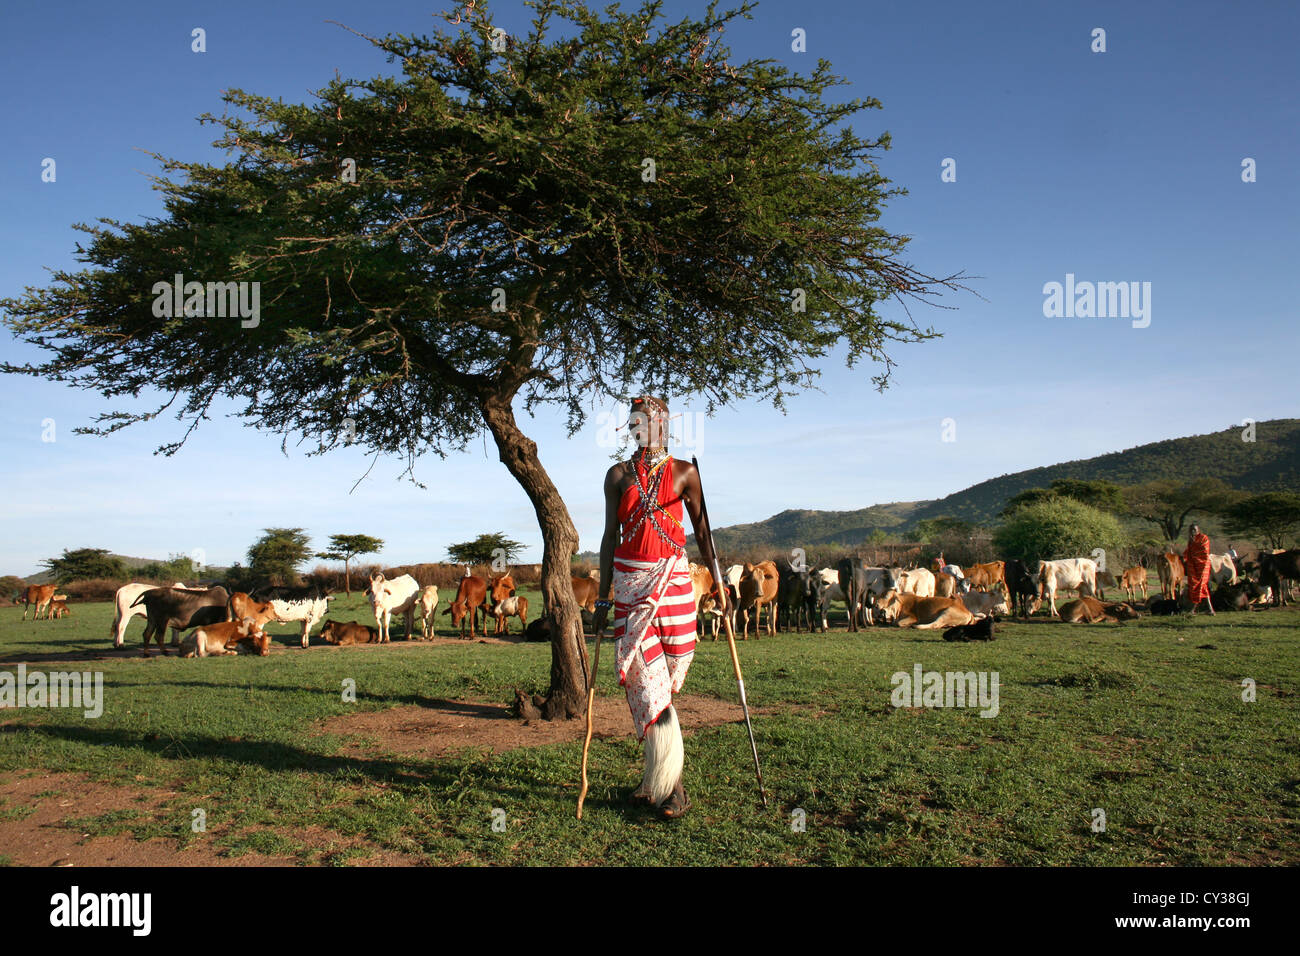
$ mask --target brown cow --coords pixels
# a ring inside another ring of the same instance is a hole
[[[1141,589],[1143,602],[1148,598],[1147,569],[1141,566],[1136,566],[1125,569],[1120,580],[1120,586],[1124,589],[1129,600],[1135,600],[1137,589]]]
[[[475,576],[461,577],[458,587],[456,598],[453,602],[443,613],[453,617],[453,626],[460,626],[461,638],[465,638],[464,622],[466,617],[470,617],[470,639],[475,637],[475,626],[480,609],[484,615],[483,630],[486,638],[486,626],[487,610],[486,606],[487,586],[483,579]]]
[[[739,599],[738,606],[742,614],[742,629],[743,639],[747,640],[750,606],[755,609],[756,640],[762,630],[762,611],[765,606],[768,610],[768,631],[770,635],[776,634],[775,625],[776,604],[779,587],[779,575],[775,562],[767,560],[757,564],[745,563],[739,586]]]
[[[571,576],[571,585],[577,604],[583,609],[594,614],[598,592],[599,584],[597,579],[589,577],[583,577]]]
[[[511,574],[505,574],[489,583],[489,592],[491,596],[489,604],[494,605],[499,602],[515,595],[516,587]]]
[[[249,617],[239,621],[221,622],[200,627],[182,639],[179,652],[182,658],[220,656],[239,653],[269,656],[270,637]]]
[[[914,594],[901,594],[891,589],[880,601],[879,608],[900,627],[914,627],[918,629],[933,629],[946,628],[972,623],[976,618],[960,599],[939,597],[919,598]]]
[[[341,646],[364,644],[379,644],[379,632],[377,627],[360,624],[356,621],[346,622],[337,622],[326,620],[323,625],[321,635],[328,643]]]
[[[1160,582],[1162,595],[1167,599],[1175,599],[1186,576],[1181,556],[1173,553],[1165,553],[1157,557],[1157,569]]]
[[[70,614],[70,610],[66,603],[66,595],[56,595],[51,604],[49,613],[53,618],[57,619]]]
[[[1107,622],[1116,623],[1123,620],[1137,619],[1140,615],[1128,605],[1123,603],[1106,603],[1094,597],[1084,596],[1078,599],[1068,602],[1059,608],[1060,618],[1063,622],[1078,623],[1092,623]]]
[[[515,595],[497,601],[493,608],[493,613],[496,619],[496,629],[494,634],[509,636],[508,618],[514,616],[519,618],[522,630],[526,630],[527,626],[528,601],[524,595]]]
[[[227,621],[239,621],[249,618],[260,628],[271,622],[276,622],[278,618],[270,601],[256,602],[246,592],[234,592],[230,597],[227,603]]]
[[[972,588],[984,591],[990,591],[996,586],[1000,585],[1005,595],[1010,593],[1005,576],[1005,562],[1000,560],[990,562],[972,565],[963,569],[964,576]]]
[[[46,620],[50,619],[50,607],[57,589],[55,585],[32,585],[27,587],[23,594],[24,608],[23,620],[26,620],[28,609],[33,603],[37,606],[32,620],[39,620],[43,609],[46,614]]]

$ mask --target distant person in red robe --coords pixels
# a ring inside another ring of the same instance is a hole
[[[1215,613],[1210,597],[1209,584],[1211,571],[1210,554],[1210,538],[1199,530],[1199,526],[1193,525],[1189,530],[1189,543],[1182,557],[1186,573],[1189,599],[1192,604],[1193,615],[1202,602],[1206,602],[1211,616]]]

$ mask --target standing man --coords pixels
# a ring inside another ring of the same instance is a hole
[[[705,566],[712,564],[712,538],[700,508],[701,494],[699,476],[693,464],[676,460],[667,453],[668,405],[664,398],[641,396],[633,401],[629,423],[638,448],[629,460],[612,466],[605,477],[606,521],[600,556],[600,598],[596,603],[594,626],[597,633],[604,628],[609,607],[613,606],[617,670],[639,738],[645,743],[645,769],[641,783],[631,795],[632,802],[646,801],[671,820],[682,816],[691,805],[683,785],[684,749],[680,725],[671,698],[680,691],[694,653],[696,633],[696,609],[682,522],[684,506],[689,513]],[[721,588],[718,595],[720,609],[726,614],[726,590]]]
[[[1202,601],[1208,604],[1210,615],[1215,614],[1209,590],[1209,583],[1211,571],[1210,554],[1211,545],[1208,536],[1201,532],[1198,525],[1192,525],[1189,531],[1188,545],[1182,557],[1187,577],[1188,596],[1192,604],[1192,613],[1195,614]]]

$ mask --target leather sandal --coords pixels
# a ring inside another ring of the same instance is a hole
[[[684,815],[692,805],[687,793],[679,780],[671,794],[659,808],[660,814],[666,819],[677,819]]]

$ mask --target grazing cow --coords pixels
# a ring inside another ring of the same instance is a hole
[[[964,571],[964,577],[971,588],[983,591],[990,591],[995,587],[1000,585],[1005,593],[1009,593],[1005,576],[1005,562],[1000,560],[968,566]]]
[[[284,623],[301,622],[301,646],[307,649],[311,630],[328,614],[328,602],[334,598],[329,590],[318,586],[309,586],[300,588],[274,587],[258,590],[252,595],[255,600],[269,600],[275,610],[277,622]],[[411,626],[408,620],[408,637]]]
[[[994,619],[990,616],[982,618],[972,624],[960,625],[947,629],[942,636],[945,641],[953,642],[957,641],[966,642],[977,640],[989,641],[995,639]]]
[[[1140,588],[1143,602],[1148,599],[1147,570],[1144,566],[1135,566],[1127,569],[1123,572],[1119,586],[1124,589],[1129,600],[1135,600],[1137,592]]]
[[[147,658],[150,639],[156,635],[160,652],[165,656],[166,652],[163,643],[167,629],[179,630],[225,622],[230,594],[220,585],[204,590],[157,588],[147,590],[136,598],[132,606],[143,604],[146,610],[146,625],[143,637],[143,653]]]
[[[1083,596],[1061,606],[1059,614],[1062,621],[1072,623],[1092,623],[1105,622],[1116,623],[1123,620],[1137,619],[1140,614],[1125,603],[1106,603],[1092,596]]]
[[[380,634],[380,643],[389,643],[392,613],[403,614],[406,640],[413,640],[415,606],[421,590],[415,579],[409,573],[390,580],[379,571],[374,571],[372,575],[367,593]],[[474,578],[461,580],[478,580]]]
[[[1161,588],[1162,596],[1167,599],[1175,599],[1186,575],[1181,556],[1173,553],[1164,553],[1156,557],[1157,570]]]
[[[322,626],[321,637],[328,643],[340,646],[346,646],[362,644],[379,644],[379,631],[377,627],[360,624],[356,621],[346,622],[339,622],[326,620]]]
[[[928,598],[918,598],[912,594],[901,594],[895,590],[889,590],[880,603],[880,608],[900,627],[914,627],[918,629],[937,629],[972,623],[975,617],[959,599],[934,597]]]
[[[935,576],[932,571],[922,568],[903,570],[894,569],[898,583],[898,590],[902,593],[911,593],[920,598],[935,596]]]
[[[977,616],[986,615],[1008,615],[1010,611],[1006,597],[1002,594],[995,592],[972,591],[957,597],[971,613]]]
[[[1104,570],[1099,567],[1096,576],[1096,596],[1104,601],[1105,597],[1105,588],[1109,587],[1113,589],[1117,589],[1119,584],[1113,573],[1107,570]]]
[[[272,603],[268,601],[256,602],[245,592],[235,592],[230,596],[227,606],[227,621],[240,621],[251,618],[260,629],[268,623],[278,620]]]
[[[56,596],[51,603],[49,613],[53,618],[57,619],[70,614],[70,610],[67,605],[66,600],[66,596]],[[60,597],[64,598],[61,601]]]
[[[470,639],[475,637],[475,626],[480,609],[484,615],[483,630],[486,637],[486,607],[487,583],[477,576],[465,576],[460,579],[455,600],[443,613],[452,617],[453,626],[459,626],[461,639],[465,639],[465,630],[464,623],[467,616],[470,620]],[[594,582],[592,588],[594,594]]]
[[[497,601],[493,607],[493,611],[496,621],[496,627],[495,634],[509,636],[508,618],[516,616],[520,619],[521,630],[526,630],[527,626],[528,599],[520,594]]]
[[[139,596],[147,591],[154,589],[153,585],[137,583],[131,583],[121,587],[116,591],[114,600],[115,608],[115,616],[110,628],[110,635],[113,639],[115,648],[121,648],[124,644],[126,626],[131,618],[138,615],[142,617],[147,616],[144,606],[134,607],[133,603]],[[173,631],[173,644],[179,643],[179,632]],[[183,583],[177,582],[171,587],[184,589]]]
[[[738,587],[743,639],[747,640],[751,607],[754,611],[757,638],[762,630],[762,612],[765,607],[768,611],[768,633],[773,636],[776,632],[775,612],[779,585],[779,576],[775,563],[769,559],[755,564],[745,562]]]
[[[1016,612],[1019,616],[1027,618],[1039,609],[1040,605],[1037,578],[1023,560],[1011,559],[1004,562],[1004,578],[1008,588],[1008,594],[1015,607]]]
[[[1228,554],[1211,554],[1209,557],[1211,568],[1210,582],[1211,586],[1224,585],[1234,585],[1238,583],[1238,573],[1232,557]]]
[[[24,605],[23,620],[26,620],[28,610],[32,604],[36,604],[36,610],[33,616],[33,620],[39,620],[43,609],[46,615],[46,620],[50,619],[50,606],[54,598],[57,589],[57,585],[30,585],[22,594]]]
[[[1279,607],[1287,604],[1287,592],[1292,582],[1300,581],[1300,548],[1271,553],[1261,552],[1258,557],[1260,576],[1260,584],[1272,588],[1274,595],[1274,603]]]
[[[180,646],[180,657],[185,658],[219,656],[239,653],[263,656],[269,655],[270,638],[250,617],[239,621],[224,621],[198,628],[182,640]]]
[[[436,586],[430,585],[421,589],[417,598],[416,605],[421,611],[422,637],[430,641],[436,634],[434,626],[435,622],[434,617],[438,602],[438,591]]]
[[[840,587],[844,594],[849,616],[849,630],[854,633],[859,629],[858,624],[861,615],[871,623],[870,608],[889,591],[900,589],[895,569],[865,566],[859,557],[841,559],[837,566]]]
[[[1041,597],[1049,603],[1052,616],[1060,616],[1055,601],[1056,591],[1065,589],[1076,590],[1081,597],[1095,595],[1096,562],[1089,558],[1073,558],[1039,562],[1038,577]]]

